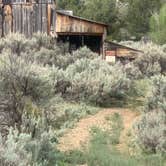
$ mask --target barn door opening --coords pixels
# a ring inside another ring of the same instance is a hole
[[[102,36],[85,35],[58,35],[58,42],[67,43],[69,43],[69,52],[71,52],[80,48],[81,47],[87,46],[90,50],[96,53],[101,54],[102,52]]]

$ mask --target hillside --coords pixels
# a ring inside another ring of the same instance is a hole
[[[86,47],[81,48],[71,53],[68,52],[68,45],[57,45],[53,38],[44,34],[36,33],[29,39],[23,35],[17,34],[12,34],[0,40],[0,166],[75,166],[79,165],[98,166],[165,166],[166,142],[165,132],[166,128],[165,122],[166,116],[166,57],[165,46],[157,45],[153,43],[134,42],[130,41],[122,43],[137,49],[145,50],[142,55],[130,61],[120,61],[110,64]]]

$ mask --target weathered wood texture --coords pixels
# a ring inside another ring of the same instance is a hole
[[[105,49],[105,55],[108,56],[124,57],[129,58],[136,58],[141,52],[141,51],[128,47],[118,44],[111,42],[105,42],[105,47],[104,45]]]
[[[2,37],[2,27],[5,35],[9,34],[11,32],[17,32],[25,34],[27,37],[31,37],[33,33],[39,32],[44,33],[50,34],[50,25],[51,27],[50,20],[51,16],[49,15],[55,15],[55,9],[54,11],[52,7],[54,5],[49,1],[48,3],[48,0],[39,0],[38,3],[12,3],[4,6],[4,14],[0,16],[0,24],[1,22],[0,30],[0,34]],[[3,21],[2,22],[3,15],[4,17]],[[53,14],[50,12],[54,12],[54,14]]]
[[[104,34],[107,26],[103,24],[101,24],[91,21],[86,20],[78,17],[62,14],[58,12],[57,11],[56,18],[56,32],[59,33],[75,33],[80,34],[78,33],[91,34]]]

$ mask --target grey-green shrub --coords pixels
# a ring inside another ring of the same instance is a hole
[[[150,89],[148,94],[146,98],[146,106],[145,111],[150,111],[154,109],[158,109],[163,110],[166,114],[166,76],[162,75],[159,75],[152,78],[152,87]]]
[[[165,153],[166,151],[166,134],[165,136],[166,127],[165,122],[166,124],[166,77],[163,75],[159,75],[151,78],[151,85],[149,89],[149,93],[145,97],[146,102],[145,103],[144,109],[145,113],[141,116],[140,120],[135,124],[136,134],[138,143],[142,149],[143,151],[153,153]]]
[[[143,76],[153,76],[153,75],[161,73],[162,68],[161,70],[160,60],[161,56],[159,52],[153,48],[151,49],[153,50],[149,50],[147,51],[141,56],[137,59],[136,59],[134,63],[136,67],[138,67],[141,72]]]
[[[137,137],[138,144],[139,144],[143,151],[151,153],[166,153],[166,134],[165,136],[166,126],[165,124],[166,120],[166,113],[160,110],[153,110],[153,111],[143,114],[140,120],[135,124],[135,126]]]
[[[34,102],[39,103],[43,101],[41,100],[47,100],[53,93],[52,94],[53,87],[49,78],[49,68],[44,68],[29,61],[28,56],[27,58],[23,58],[14,54],[13,53],[12,55],[10,51],[8,52],[3,52],[0,56],[0,116],[4,118],[5,120],[5,124],[8,126],[15,126],[20,127],[21,125],[22,120],[22,116],[24,112],[24,109],[27,98],[29,98]],[[3,127],[4,126],[4,122],[3,119],[0,123]]]
[[[0,164],[4,166],[51,166],[56,165],[57,160],[58,158],[58,154],[55,145],[54,137],[55,137],[54,133],[50,130],[46,131],[39,129],[43,132],[38,133],[38,136],[33,138],[31,133],[19,133],[18,130],[15,130],[11,128],[7,137],[4,141],[1,136],[0,139]]]
[[[28,51],[32,50],[33,46],[33,42],[32,44],[31,40],[29,40],[23,35],[17,33],[15,34],[10,34],[5,38],[1,38],[0,41],[0,49],[1,47],[0,51],[6,50],[10,50],[13,54],[15,54],[19,56],[22,54],[20,53],[26,52],[30,52]]]
[[[71,53],[73,54],[71,54],[68,52],[63,53],[63,52],[59,46],[56,46],[52,49],[48,49],[44,47],[43,47],[38,51],[34,53],[35,61],[39,63],[45,65],[43,66],[48,65],[53,66],[53,65],[57,67],[62,68],[64,69],[68,67],[68,65],[72,64],[79,59],[87,58],[89,59],[93,59],[98,56],[98,55],[92,52],[86,47],[81,48],[78,50]]]
[[[85,58],[83,59],[77,60],[76,62],[68,66],[65,70],[59,70],[58,72],[56,68],[55,71],[55,78],[54,76],[55,84],[55,89],[60,89],[60,88],[64,90],[64,93],[62,94],[65,98],[74,100],[78,100],[87,101],[101,105],[105,103],[109,103],[112,101],[109,99],[114,98],[119,99],[126,98],[131,83],[130,79],[126,77],[126,73],[121,64],[117,64],[113,66],[109,65],[109,64],[102,60],[97,58],[97,59],[92,60]]]
[[[166,53],[164,48],[165,48],[164,46],[160,46],[150,42],[146,43],[142,42],[138,42],[126,41],[125,42],[121,42],[121,44],[123,44],[132,48],[138,49],[138,50],[142,51],[142,54],[139,55],[134,62],[135,67],[139,69],[141,72],[143,77],[148,76],[146,77],[153,76],[156,74],[165,73],[166,71]]]
[[[8,165],[15,166],[48,166],[56,165],[58,158],[58,152],[56,149],[56,145],[57,141],[56,134],[48,124],[47,121],[47,117],[44,111],[43,110],[42,115],[39,116],[35,115],[35,111],[32,111],[32,113],[28,112],[28,110],[27,110],[22,117],[22,124],[19,129],[15,128],[9,128],[9,132],[8,133],[5,137],[1,137],[1,133],[0,136],[0,163],[4,163],[1,165],[8,166]],[[30,107],[26,105],[27,109]]]

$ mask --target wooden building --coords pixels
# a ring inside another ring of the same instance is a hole
[[[16,32],[25,34],[27,37],[31,37],[33,33],[39,32],[43,33],[47,33],[47,34],[57,38],[58,41],[64,42],[68,42],[70,45],[70,51],[77,49],[82,46],[88,46],[91,50],[100,54],[104,54],[103,45],[105,38],[106,40],[107,25],[105,24],[93,21],[83,18],[71,15],[68,12],[56,10],[56,5],[53,0],[0,0],[0,29],[0,36],[4,36],[12,32],[14,33]]]
[[[113,61],[116,59],[128,59],[132,60],[136,56],[139,51],[128,47],[122,46],[118,44],[111,42],[106,41],[107,33],[107,29],[108,25],[98,22],[86,19],[81,17],[75,16],[70,11],[56,10],[55,0],[0,0],[0,35],[1,37],[5,36],[10,33],[17,33],[15,32],[21,33],[28,37],[31,37],[33,33],[41,32],[42,33],[46,33],[51,36],[57,38],[57,42],[69,43],[69,51],[71,52],[83,46],[87,46],[89,48],[94,52],[99,53],[97,54],[103,55],[103,59],[105,59],[108,61]]]
[[[86,46],[90,48],[93,51],[100,54],[103,54],[104,52],[103,44],[106,38],[107,34],[107,27],[108,25],[83,18],[75,16],[72,15],[61,11],[56,11],[56,32],[59,41],[68,42],[70,43],[70,49],[73,50],[74,50],[82,46]]]
[[[56,15],[55,8],[54,0],[0,0],[0,36],[4,36],[12,32],[14,33],[16,32],[24,34],[28,37],[31,37],[33,33],[39,32],[44,33],[50,34],[51,28],[54,29],[55,23],[55,19]]]
[[[120,61],[125,63],[127,61],[131,61],[135,59],[135,58],[143,53],[142,51],[128,47],[123,45],[108,41],[105,41],[104,45],[105,55],[105,59],[107,62],[111,62]]]

